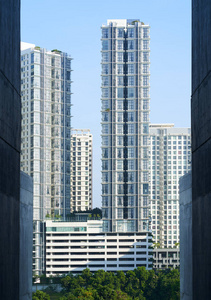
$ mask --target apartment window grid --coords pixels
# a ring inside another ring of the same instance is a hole
[[[109,195],[105,197],[106,190],[104,184],[102,187],[102,197],[103,209],[108,210],[108,216],[104,217],[104,231],[131,231],[148,230],[147,214],[141,214],[143,218],[138,218],[138,214],[132,211],[128,209],[129,200],[128,195],[132,193],[134,204],[143,202],[142,187],[144,181],[147,187],[144,191],[148,191],[148,175],[142,171],[138,179],[138,166],[137,147],[142,146],[137,143],[139,135],[146,147],[144,151],[147,153],[148,144],[140,136],[148,132],[148,124],[149,78],[149,55],[145,56],[145,65],[143,70],[140,66],[143,59],[142,51],[149,46],[149,40],[143,42],[143,30],[146,26],[138,22],[133,24],[125,20],[127,25],[123,27],[120,23],[111,21],[113,25],[102,26],[102,52],[103,72],[108,69],[113,79],[112,86],[105,91],[102,87],[102,171],[113,175],[108,177],[113,180],[109,184]],[[126,174],[132,170],[135,185],[130,186],[126,186],[127,178],[131,177]],[[137,119],[135,111],[143,109],[147,111]],[[125,146],[132,149],[129,155],[135,159],[128,160]],[[139,122],[144,119],[146,126],[138,126]],[[109,150],[109,156],[105,157],[105,147]],[[128,221],[131,215],[136,216],[135,220]],[[143,91],[141,88],[142,81],[146,87]],[[105,79],[103,75],[102,80],[102,85],[105,86]],[[104,102],[105,95],[108,95],[108,102]],[[143,95],[148,98],[143,104]],[[134,211],[138,210],[139,204],[137,204]],[[122,182],[122,185],[117,186],[117,182]],[[136,106],[138,96],[140,103]],[[138,189],[137,184],[141,180],[140,186]],[[111,212],[114,210],[119,213],[115,214]],[[112,125],[106,126],[110,121]],[[138,53],[138,61],[135,54]],[[123,195],[121,201],[119,195]],[[111,65],[111,61],[116,62]],[[144,205],[140,204],[140,209]],[[119,149],[117,152],[114,148]],[[122,176],[118,173],[122,172]],[[138,202],[138,198],[142,199]],[[109,208],[105,207],[109,204]],[[103,181],[105,177],[103,174]],[[118,222],[116,219],[118,215]]]
[[[164,230],[162,231],[163,237],[163,246],[170,247],[174,247],[175,243],[179,243],[179,178],[185,174],[190,170],[190,155],[187,150],[186,145],[186,141],[189,141],[190,146],[190,129],[180,129],[172,128],[165,129],[165,133],[163,139],[163,149],[161,154],[161,144],[157,144],[161,142],[161,137],[156,128],[157,127],[152,125],[150,129],[151,134],[150,137],[150,169],[152,175],[150,189],[150,208],[152,219],[152,231],[156,242],[160,242],[160,216],[163,215],[164,223],[163,221]],[[160,172],[161,165],[167,165],[169,171],[163,171],[165,168],[162,169],[163,177],[161,178]],[[163,210],[161,213],[160,209],[160,194],[162,188]]]
[[[79,129],[72,129],[71,144],[71,181],[72,189],[71,187],[70,208],[70,212],[88,210],[92,208],[92,135],[90,134],[90,130],[84,129],[83,130]],[[75,162],[76,162],[79,167],[75,168]]]
[[[41,231],[41,224],[47,215],[56,214],[65,215],[69,210],[69,202],[65,199],[69,199],[70,189],[67,183],[69,182],[69,171],[70,167],[68,147],[68,136],[70,131],[71,93],[71,58],[65,53],[61,52],[57,53],[43,49],[27,43],[22,49],[21,56],[21,84],[22,106],[22,118],[21,169],[33,177],[34,181],[33,217],[34,221],[34,232],[33,269],[36,274],[40,274],[44,269],[44,259],[42,255],[44,246]],[[55,116],[55,106],[59,107],[61,113]],[[66,137],[63,134],[61,128],[65,128]],[[68,159],[64,162],[64,157]],[[44,79],[46,83],[44,86]]]

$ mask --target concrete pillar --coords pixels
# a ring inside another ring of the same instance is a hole
[[[20,175],[20,142],[21,120],[20,78],[20,0],[8,0],[0,2],[0,92],[0,203],[1,207],[0,228],[0,299],[10,300],[18,299],[19,291],[19,215]]]
[[[192,210],[193,240],[193,299],[211,299],[211,0],[193,0],[192,3],[192,93],[191,108],[192,130]]]

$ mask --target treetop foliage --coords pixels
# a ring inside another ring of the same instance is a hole
[[[74,276],[71,274],[61,279],[61,283],[64,289],[64,296],[59,300],[74,300],[78,299],[97,300],[128,300],[132,299],[139,300],[176,300],[180,298],[179,274],[179,270],[167,270],[161,271],[147,270],[143,267],[139,267],[133,271],[129,271],[125,274],[122,270],[115,273],[111,272],[106,272],[103,270],[99,270],[95,273],[91,273],[89,269],[84,269],[81,275]]]

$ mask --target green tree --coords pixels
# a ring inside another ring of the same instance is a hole
[[[44,292],[42,291],[37,290],[34,294],[33,292],[32,299],[33,300],[50,300],[50,296]]]

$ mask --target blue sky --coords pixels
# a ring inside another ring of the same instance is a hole
[[[150,119],[151,123],[174,123],[176,127],[190,127],[191,51],[191,1],[183,0],[136,0],[132,1],[118,0],[81,0],[76,1],[66,0],[57,1],[53,0],[21,0],[21,41],[32,43],[49,50],[58,49],[68,53],[73,57],[72,66],[72,93],[72,116],[72,128],[90,128],[93,135],[93,182],[94,206],[101,207],[101,174],[100,147],[101,143],[100,132],[100,73],[101,25],[106,23],[107,19],[127,19],[136,18],[151,26],[151,65],[150,69],[151,75],[150,81],[151,87],[151,108]]]

